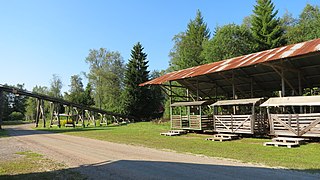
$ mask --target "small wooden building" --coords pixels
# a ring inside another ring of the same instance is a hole
[[[283,97],[271,98],[259,106],[263,107],[267,107],[269,121],[270,123],[270,135],[279,136],[285,136],[308,137],[320,137],[320,96],[297,96],[293,97]]]
[[[212,101],[194,101],[192,102],[176,102],[171,104],[171,128],[174,129],[195,130],[212,130],[213,126],[213,119],[211,115],[208,115],[210,110],[208,105],[212,104]]]
[[[214,126],[214,131],[219,132],[227,133],[250,134],[265,134],[268,129],[268,121],[266,115],[263,111],[259,110],[259,106],[262,101],[262,98],[252,98],[250,99],[223,100],[222,100],[212,104],[214,112],[213,118]]]

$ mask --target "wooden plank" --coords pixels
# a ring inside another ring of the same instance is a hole
[[[169,132],[165,133],[160,133],[160,135],[169,136],[179,136],[181,134],[177,133],[172,133]]]
[[[297,135],[298,135],[296,131],[293,129],[291,129],[293,128],[289,126],[285,123],[280,120],[277,116],[273,116],[272,120],[274,120],[279,123],[281,124],[290,131]]]
[[[305,128],[301,130],[301,135],[305,134],[305,133],[314,127],[318,124],[320,123],[320,118],[319,118],[313,122],[308,126]]]
[[[299,147],[300,145],[296,143],[290,143],[276,142],[266,142],[262,145],[267,146],[268,146],[282,147],[280,146],[284,147],[282,146],[289,148],[295,147]]]
[[[217,137],[212,137],[210,138],[206,138],[206,140],[214,141],[218,141],[222,142],[225,141],[229,141],[233,139],[229,138]]]
[[[298,138],[282,137],[276,137],[278,138],[273,138],[272,141],[275,142],[291,143],[304,144],[305,144],[305,139],[303,138]]]

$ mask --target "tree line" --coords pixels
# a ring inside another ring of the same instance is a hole
[[[32,91],[38,93],[61,98],[74,102],[136,117],[141,120],[148,120],[162,116],[164,107],[168,108],[168,101],[159,87],[154,86],[148,87],[138,87],[139,84],[162,75],[163,73],[187,68],[256,52],[313,39],[320,37],[320,11],[319,7],[308,4],[303,9],[298,18],[294,18],[288,11],[282,17],[278,17],[278,11],[271,0],[257,0],[253,8],[252,15],[244,18],[242,24],[231,23],[223,26],[217,26],[212,32],[208,27],[200,10],[197,11],[195,18],[190,20],[185,31],[177,34],[173,37],[174,46],[169,53],[170,60],[168,69],[160,71],[149,72],[148,67],[148,63],[147,56],[141,43],[135,44],[132,49],[130,58],[126,65],[120,53],[116,51],[110,51],[105,48],[95,49],[91,49],[85,60],[89,67],[89,72],[83,73],[84,77],[88,79],[88,84],[84,87],[81,75],[73,75],[70,79],[69,91],[62,94],[62,82],[58,75],[53,75],[50,87],[38,86],[34,87]],[[17,97],[11,94],[4,94],[5,104],[4,119],[13,119],[17,116],[25,117],[28,119],[34,119],[36,102],[33,98]],[[15,87],[23,89],[23,85],[19,84]],[[45,104],[47,111],[50,104]]]

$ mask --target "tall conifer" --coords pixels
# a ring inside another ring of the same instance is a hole
[[[172,70],[178,70],[205,64],[206,62],[205,58],[201,56],[203,49],[203,43],[208,40],[210,36],[210,32],[208,28],[206,23],[204,22],[203,17],[200,11],[198,9],[195,19],[190,21],[187,26],[186,32],[180,33],[174,37],[175,45],[170,54],[171,58],[170,62]]]
[[[123,97],[124,112],[125,114],[133,116],[137,118],[142,119],[148,118],[150,115],[149,107],[151,99],[150,96],[150,90],[146,87],[141,87],[138,85],[149,80],[149,72],[147,69],[148,67],[147,54],[143,52],[144,49],[140,43],[138,42],[131,51],[131,58],[128,63],[126,68],[124,81],[125,87]]]
[[[257,0],[257,5],[254,6],[252,21],[252,25],[251,29],[254,37],[256,41],[256,51],[261,51],[273,48],[278,47],[285,44],[285,42],[283,36],[283,30],[280,23],[278,18],[276,18],[278,11],[274,11],[275,6],[274,5],[271,1],[272,0]]]

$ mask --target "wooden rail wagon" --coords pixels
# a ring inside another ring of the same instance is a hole
[[[306,137],[320,137],[320,96],[298,96],[294,97],[285,97],[271,98],[259,106],[263,107],[267,107],[269,121],[270,123],[270,135],[277,136],[283,136]]]
[[[267,118],[266,113],[262,113],[260,108],[259,113],[256,113],[256,109],[259,109],[258,104],[259,106],[262,100],[261,98],[252,98],[250,99],[223,100],[222,100],[212,104],[214,112],[215,112],[213,116],[214,122],[214,132],[225,133],[250,134],[261,135],[266,134],[268,129],[268,122]]]
[[[212,101],[194,101],[192,102],[176,102],[172,104],[171,105],[171,128],[174,129],[195,130],[212,130],[213,126],[213,120],[212,115],[208,115],[209,108],[212,103]]]

